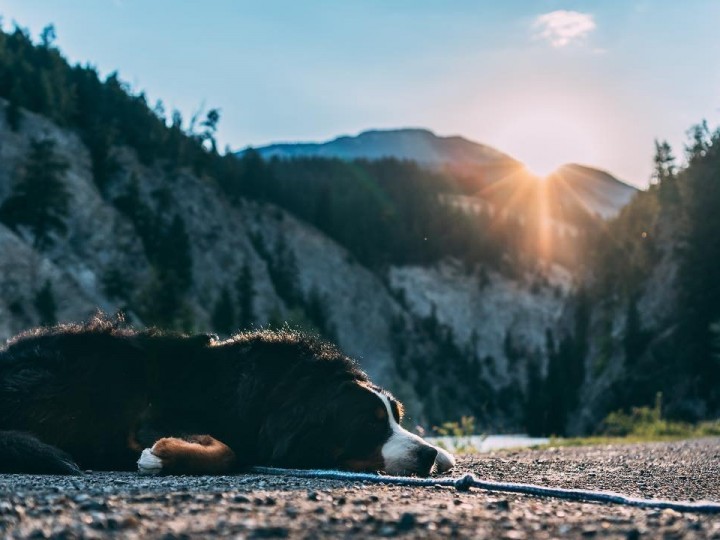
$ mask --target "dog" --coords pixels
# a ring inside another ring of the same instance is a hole
[[[446,472],[454,466],[453,456],[402,428],[403,406],[388,392],[373,384],[356,363],[329,343],[299,332],[261,330],[241,333],[221,342],[213,335],[186,335],[149,330],[137,330],[100,315],[83,324],[69,324],[32,330],[10,340],[0,352],[0,473],[79,474],[84,470],[136,470],[148,474],[230,474],[255,465],[295,468],[319,468],[420,476]]]

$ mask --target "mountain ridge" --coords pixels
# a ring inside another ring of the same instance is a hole
[[[371,129],[364,130],[356,135],[341,135],[323,142],[305,141],[300,142],[286,141],[255,147],[248,147],[236,153],[243,154],[248,148],[252,148],[264,157],[291,157],[295,156],[336,157],[344,159],[364,158],[371,159],[390,158],[409,159],[425,164],[438,165],[458,160],[457,154],[453,159],[452,153],[467,149],[477,154],[458,159],[486,163],[490,161],[505,161],[520,164],[514,158],[488,145],[478,143],[460,135],[441,136],[426,128],[414,127],[405,128]],[[433,150],[423,155],[420,150]],[[477,159],[484,154],[484,160]],[[456,145],[464,145],[462,149]],[[450,143],[456,147],[450,148]]]
[[[300,141],[284,140],[257,146],[249,145],[234,153],[241,155],[250,149],[254,150],[264,157],[288,157],[313,155],[319,157],[343,157],[339,155],[334,155],[336,145],[350,143],[358,147],[358,154],[362,153],[360,146],[366,139],[379,137],[388,138],[395,136],[414,136],[429,139],[433,139],[437,142],[467,145],[480,149],[495,157],[499,160],[503,160],[523,166],[522,161],[490,145],[478,142],[463,135],[458,134],[450,135],[439,135],[429,128],[421,127],[403,127],[399,128],[371,128],[363,130],[356,135],[344,134],[322,141],[304,140]],[[579,162],[569,162],[559,165],[550,175],[567,168],[592,170],[606,175],[616,182],[637,190],[635,186],[617,177],[607,170],[601,167]],[[409,158],[422,163],[450,163],[454,161],[450,155],[440,161],[431,156],[418,158]],[[393,158],[402,158],[389,148],[383,157]],[[377,159],[373,156],[358,155],[370,159]]]
[[[371,129],[363,131],[356,135],[343,135],[324,142],[285,142],[266,145],[252,149],[265,159],[325,158],[347,160],[361,159],[374,160],[389,158],[413,161],[425,167],[449,170],[461,177],[470,180],[464,188],[466,194],[483,198],[488,187],[500,182],[532,184],[540,181],[537,176],[529,172],[522,162],[491,146],[476,142],[460,135],[441,136],[426,128],[412,127],[392,129]],[[622,207],[630,201],[638,189],[612,175],[609,171],[588,165],[576,163],[565,163],[546,177],[548,184],[557,184],[556,191],[570,191],[562,196],[571,204],[579,203],[588,213],[606,219],[617,214]],[[249,147],[236,153],[240,157],[248,151]]]

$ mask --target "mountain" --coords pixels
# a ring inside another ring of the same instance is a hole
[[[587,210],[606,219],[615,215],[622,208],[629,203],[638,190],[634,187],[624,183],[605,171],[577,164],[565,164],[552,173],[546,181],[566,188],[563,196],[568,200],[579,201],[586,206]]]
[[[474,142],[459,136],[441,137],[426,129],[407,128],[405,129],[373,130],[365,131],[356,136],[341,136],[323,143],[280,143],[255,148],[264,158],[320,157],[350,160],[355,159],[369,159],[394,158],[415,161],[424,165],[439,166],[452,163],[474,164],[483,166],[517,164],[513,158],[491,147]]]
[[[511,194],[517,203],[516,193],[523,190],[527,195],[522,201],[527,209],[538,205],[537,194],[540,188],[538,181],[519,161],[496,149],[458,136],[440,137],[428,129],[405,129],[367,130],[356,136],[342,136],[323,143],[280,143],[254,148],[265,159],[277,158],[284,159],[308,157],[335,158],[344,160],[393,158],[414,161],[421,165],[448,171],[457,177],[465,194],[483,199],[503,210],[507,201],[503,202],[502,193]],[[565,206],[567,210],[558,213],[558,219],[566,222],[569,216],[585,213],[605,219],[616,215],[630,200],[638,189],[624,183],[605,171],[577,164],[567,164],[554,171],[545,181],[556,196],[552,202]],[[248,150],[243,150],[237,154],[241,156]]]

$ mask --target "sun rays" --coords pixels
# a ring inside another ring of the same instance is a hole
[[[485,215],[492,231],[507,238],[508,242],[516,243],[521,252],[535,257],[540,261],[565,260],[576,252],[580,238],[586,233],[585,226],[594,215],[593,209],[588,206],[578,188],[579,184],[568,177],[565,168],[561,167],[543,176],[534,173],[527,167],[521,166],[513,169],[498,179],[483,186],[471,196],[478,201],[473,212]],[[467,210],[474,205],[458,201],[457,205]],[[580,181],[584,177],[580,171]]]

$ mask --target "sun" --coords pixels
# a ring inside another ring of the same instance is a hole
[[[600,143],[593,125],[575,111],[569,111],[562,108],[537,105],[536,109],[515,110],[513,115],[507,119],[502,136],[502,147],[523,164],[530,173],[540,179],[546,178],[563,165],[569,163],[595,163]]]
[[[524,126],[517,135],[515,143],[515,155],[525,166],[530,172],[539,178],[545,178],[564,164],[581,160],[586,153],[581,149],[574,129],[568,129],[568,126],[548,118]]]
[[[527,172],[538,180],[541,181],[545,181],[552,173],[558,169],[561,164],[556,165],[552,164],[544,163],[538,163],[532,164],[525,162],[523,164]]]

